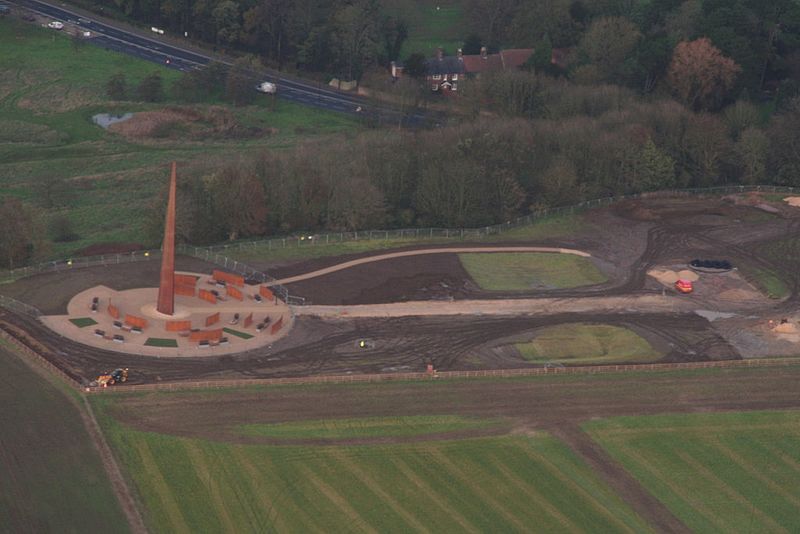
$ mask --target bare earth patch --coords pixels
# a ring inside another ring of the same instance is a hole
[[[213,106],[208,108],[184,107],[174,106],[155,111],[137,112],[128,120],[111,125],[108,130],[128,138],[140,140],[159,138],[203,139],[212,136],[234,138],[245,138],[274,133],[274,129],[265,130],[241,125],[230,111],[224,107]]]

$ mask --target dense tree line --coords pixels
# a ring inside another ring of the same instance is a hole
[[[670,64],[681,43],[703,39],[736,65],[737,76],[731,94],[739,97],[745,90],[753,97],[765,91],[796,93],[796,82],[800,73],[800,5],[793,0],[663,0],[651,2],[623,0],[552,0],[537,2],[526,0],[466,0],[466,16],[471,29],[486,43],[495,47],[552,47],[572,49],[567,75],[576,82],[589,84],[610,83],[625,85],[639,92],[649,93],[668,77]]]
[[[375,131],[350,139],[309,142],[286,151],[268,151],[237,160],[211,164],[208,170],[197,170],[183,182],[181,214],[183,238],[198,243],[250,236],[284,234],[296,231],[352,230],[369,228],[425,226],[468,227],[500,223],[540,208],[574,203],[584,199],[669,188],[762,183],[800,186],[800,134],[800,99],[789,101],[769,120],[755,105],[741,99],[717,114],[697,112],[671,99],[647,100],[636,97],[630,89],[607,85],[591,89],[557,80],[543,92],[542,104],[548,111],[547,118],[490,117],[430,131]],[[164,202],[158,201],[153,209],[162,211]]]
[[[542,50],[552,47],[572,49],[568,77],[582,83],[620,83],[641,92],[652,92],[665,77],[675,49],[681,42],[705,38],[741,69],[732,92],[738,97],[744,89],[754,96],[766,90],[775,91],[785,82],[784,90],[794,90],[800,69],[800,6],[793,0],[667,0],[651,1],[613,0],[464,0],[464,53],[477,53],[482,43],[492,48],[533,47]],[[384,65],[397,58],[409,31],[407,22],[389,14],[396,12],[386,0],[138,0],[84,0],[96,7],[109,7],[145,24],[163,27],[177,35],[188,34],[220,48],[256,54],[266,63],[324,73],[357,80],[373,65]]]

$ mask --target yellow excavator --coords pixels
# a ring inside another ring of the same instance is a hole
[[[119,383],[123,383],[127,381],[129,369],[127,368],[119,368],[109,373],[98,376],[95,382],[97,387],[107,387]]]

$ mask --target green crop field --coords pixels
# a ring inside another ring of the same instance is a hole
[[[663,355],[653,348],[645,339],[628,329],[609,325],[583,324],[565,324],[544,328],[536,332],[535,336],[531,341],[515,345],[525,359],[530,361],[580,365],[609,363],[646,362],[655,361]]]
[[[12,353],[4,342],[0,342],[0,401],[3,405],[0,420],[0,532],[16,533],[27,532],[88,532],[101,527],[118,532],[128,532],[126,520],[119,507],[98,455],[83,424],[76,407],[65,397],[66,393],[55,387],[32,371]]]
[[[799,532],[800,526],[800,411],[780,412],[746,412],[719,414],[702,414],[615,418],[587,423],[583,428],[694,532]]]
[[[476,419],[450,415],[446,416],[411,416],[346,419],[335,419],[266,424],[254,424],[242,426],[242,432],[248,435],[288,440],[295,439],[353,439],[371,437],[417,436],[446,433],[462,430],[472,430],[500,424],[488,419]]]
[[[529,532],[532,524],[540,531],[649,531],[646,525],[560,442],[545,434],[372,445],[298,446],[231,443],[139,431],[119,424],[107,410],[114,398],[92,398],[112,444],[143,501],[145,518],[152,532],[262,532],[274,530],[288,532]],[[289,436],[318,435],[319,423],[299,423],[290,429]],[[374,427],[375,421],[349,419],[338,428]],[[452,421],[443,419],[441,429],[451,429]],[[426,424],[425,431],[437,432],[437,424]]]
[[[569,288],[597,284],[608,280],[587,258],[570,254],[544,253],[471,253],[459,255],[460,261],[470,275],[481,288],[489,290],[526,290],[538,288]]]
[[[161,66],[85,43],[77,48],[66,34],[8,18],[0,18],[0,125],[0,195],[13,195],[38,206],[47,220],[58,215],[67,217],[78,239],[52,244],[52,257],[63,257],[82,247],[99,242],[136,242],[148,244],[145,216],[168,175],[167,162],[174,160],[181,162],[184,173],[214,165],[236,155],[266,148],[284,148],[308,137],[335,134],[360,128],[356,122],[344,115],[297,105],[278,99],[274,111],[263,97],[256,104],[239,108],[223,106],[232,119],[245,128],[258,128],[268,134],[242,139],[230,138],[210,132],[201,139],[165,138],[136,140],[106,131],[92,123],[91,117],[98,113],[158,111],[181,103],[171,98],[170,86],[181,74]],[[109,101],[104,86],[111,75],[124,72],[129,86],[134,87],[148,74],[157,72],[163,77],[167,101],[152,104]],[[188,106],[192,110],[206,114],[221,102],[210,102]]]

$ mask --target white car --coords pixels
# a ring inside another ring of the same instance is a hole
[[[48,27],[52,29],[61,30],[64,28],[64,24],[62,22],[58,21],[52,21],[47,24]]]

